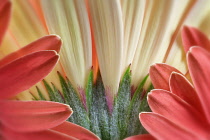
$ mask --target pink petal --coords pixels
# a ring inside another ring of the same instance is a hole
[[[69,117],[72,112],[68,105],[47,101],[10,101],[2,100],[4,101],[0,101],[0,116],[1,124],[13,130],[14,131],[23,132],[27,132],[38,131],[48,129],[57,126],[62,123]]]
[[[207,36],[197,29],[192,27],[184,26],[181,33],[182,37],[182,41],[183,43],[185,52],[189,52],[187,51],[191,48],[189,47],[195,46],[199,46],[204,48],[208,50],[209,52],[210,50],[210,41],[207,37]]]
[[[153,113],[141,113],[140,116],[140,120],[142,124],[150,134],[154,136],[155,138],[165,140],[198,140],[200,137],[199,138],[191,133],[178,126],[164,117],[160,115]]]
[[[182,73],[176,69],[175,68],[170,66],[166,64],[161,63],[157,63],[157,64],[151,66],[149,72],[150,77],[152,81],[153,85],[156,89],[164,89],[170,91],[169,84],[169,78],[172,72],[175,72]]]
[[[39,51],[41,52],[36,52],[22,57],[0,68],[0,99],[2,99],[10,97],[19,93],[29,88],[44,78],[53,68],[57,62],[59,57],[54,51]]]
[[[203,113],[203,109],[200,102],[199,98],[196,92],[189,81],[182,75],[178,73],[174,72],[171,74],[170,81],[170,91],[178,96],[192,106],[197,110],[201,112],[202,113]]]
[[[65,121],[67,122],[65,122],[58,126],[54,128],[51,129],[65,134],[66,134],[70,136],[72,136],[79,139],[90,140],[99,140],[99,138],[94,134],[88,130],[82,127],[72,123]]]
[[[162,115],[171,121],[184,128],[197,133],[197,135],[205,133],[205,129],[206,123],[205,118],[203,118],[199,112],[194,108],[188,104],[183,100],[174,94],[171,93],[167,91],[161,90],[152,90],[148,95],[148,101],[149,105],[153,112]]]
[[[210,72],[210,53],[208,52],[204,49],[200,47],[194,47],[190,49],[190,50],[187,57],[189,70],[196,90],[200,99],[201,103],[209,122],[210,124],[210,111],[209,107],[210,99],[210,93],[209,95],[210,89],[210,80],[209,76]]]
[[[1,0],[0,5],[0,42],[1,44],[4,35],[6,31],[9,24],[9,22],[11,15],[11,2],[8,0]]]
[[[156,140],[152,135],[148,134],[145,134],[141,135],[137,135],[129,137],[123,140]]]
[[[7,128],[3,128],[2,130],[1,128],[2,135],[2,139],[0,140],[79,140],[75,138],[58,132],[52,130],[48,130],[37,132],[32,132],[24,133],[24,132],[22,133],[13,131]]]
[[[46,36],[39,39],[20,49],[15,52],[12,53],[5,57],[1,60],[0,61],[0,67],[1,67],[6,64],[15,60],[16,59],[25,55],[39,51],[48,50],[56,50],[54,51],[59,52],[61,47],[61,42],[60,37],[59,37],[55,35],[48,35],[50,36]]]

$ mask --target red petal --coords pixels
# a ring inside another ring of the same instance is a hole
[[[205,120],[197,110],[188,104],[183,100],[174,94],[171,93],[167,91],[161,90],[154,90],[148,94],[148,101],[149,105],[153,112],[162,115],[171,121],[184,128],[190,130],[188,131],[193,131],[197,133],[197,135],[202,134],[205,132],[205,128],[206,122]]]
[[[181,36],[182,34],[182,40],[184,47],[185,52],[189,52],[187,51],[191,48],[189,47],[195,46],[199,46],[204,48],[208,50],[209,52],[210,50],[210,41],[207,37],[207,36],[197,29],[192,27],[184,26],[182,30]]]
[[[4,35],[6,31],[9,24],[9,22],[11,15],[11,2],[8,0],[1,0],[0,5],[0,42],[1,44]]]
[[[21,133],[16,132],[11,130],[7,128],[5,128],[1,130],[2,134],[2,139],[0,140],[79,140],[77,139],[69,136],[52,130],[48,130],[37,132]]]
[[[199,98],[196,92],[188,80],[182,75],[178,73],[174,72],[171,74],[170,81],[170,91],[178,96],[195,108],[202,113],[203,113],[203,109],[200,102]]]
[[[65,134],[66,134],[70,136],[72,136],[79,139],[95,140],[99,140],[99,138],[94,134],[88,130],[82,127],[72,123],[68,122],[65,122],[60,125],[54,128],[51,129]]]
[[[72,113],[71,109],[67,105],[54,102],[46,101],[0,101],[0,116],[1,124],[13,130],[14,131],[23,132],[27,132],[38,131],[48,129],[57,126],[66,120],[70,115]]]
[[[19,93],[29,88],[44,78],[53,68],[57,62],[59,57],[54,51],[39,51],[41,52],[36,52],[22,57],[0,68],[0,97],[1,99],[10,97]]]
[[[176,69],[175,68],[170,66],[166,64],[161,63],[157,63],[157,64],[151,66],[149,72],[150,77],[152,81],[153,85],[156,89],[164,89],[170,91],[169,84],[169,79],[172,72],[175,72],[182,73]]]
[[[13,61],[18,58],[28,54],[40,51],[47,50],[56,50],[54,51],[59,52],[61,47],[61,41],[59,37],[54,35],[48,35],[50,36],[46,36],[39,39],[20,49],[15,52],[12,53],[5,57],[1,60],[0,61],[0,67],[1,67],[6,64]]]
[[[140,120],[142,124],[150,134],[152,134],[155,138],[159,139],[168,140],[196,140],[201,139],[199,136],[199,138],[191,133],[183,129],[167,119],[160,115],[153,113],[141,113],[140,116]]]
[[[138,135],[129,137],[123,140],[156,140],[152,135],[148,134],[144,134],[142,135]]]
[[[204,49],[200,47],[192,47],[188,53],[188,58],[187,56],[189,70],[196,90],[200,99],[202,105],[209,122],[210,122],[210,111],[209,107],[210,99],[210,93],[209,95],[210,89],[210,80],[209,76],[210,72],[210,53],[208,52]]]

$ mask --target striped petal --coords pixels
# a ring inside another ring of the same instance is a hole
[[[116,94],[118,90],[120,79],[122,74],[122,70],[123,48],[123,23],[121,7],[120,2],[119,0],[112,0],[100,1],[90,0],[88,1],[90,12],[90,18],[92,23],[93,31],[96,47],[97,54],[99,63],[99,66],[102,78],[104,84],[106,89],[106,94],[108,99],[108,103],[111,107],[113,105],[111,105]]]
[[[157,89],[162,89],[170,91],[169,83],[169,79],[172,72],[175,72],[182,73],[180,72],[176,69],[175,68],[168,65],[167,64],[159,63],[160,64],[156,64],[151,66],[149,71],[150,79],[152,80],[153,86]]]
[[[209,51],[210,51],[210,41],[206,35],[197,29],[192,27],[184,26],[182,30],[182,40],[184,47],[185,52],[188,52],[190,47],[195,46],[199,46],[204,48]]]
[[[121,0],[122,13],[123,17],[124,33],[123,45],[124,45],[124,53],[123,57],[124,61],[123,60],[124,65],[123,70],[125,71],[132,62],[134,57],[135,52],[137,47],[140,36],[141,31],[142,27],[143,20],[145,12],[146,4],[147,2],[144,0],[131,0],[129,1],[125,0]]]
[[[149,105],[153,112],[162,115],[171,121],[175,123],[179,126],[197,134],[197,135],[201,135],[205,133],[206,120],[202,116],[197,110],[188,104],[183,100],[174,94],[171,93],[167,91],[161,90],[154,90],[148,94],[148,101]]]
[[[6,31],[9,24],[9,22],[11,15],[11,2],[8,0],[2,0],[0,3],[0,44],[1,44],[3,37],[4,36]]]
[[[5,126],[9,128],[14,131],[21,132],[28,132],[39,131],[51,128],[56,126],[60,124],[66,120],[70,115],[72,112],[68,105],[57,103],[55,102],[43,101],[0,101],[0,113],[1,123]]]
[[[4,66],[3,65],[13,61],[18,58],[20,57],[31,53],[40,51],[45,50],[56,50],[54,51],[59,52],[60,50],[61,45],[61,41],[59,37],[54,35],[48,35],[50,36],[46,36],[39,39],[20,49],[19,50],[12,53],[0,60],[0,67]]]
[[[82,127],[72,123],[68,122],[65,122],[60,125],[54,128],[51,129],[67,135],[70,136],[74,137],[78,139],[82,139],[86,140],[84,139],[91,140],[99,140],[99,138],[91,132],[88,130]]]
[[[210,70],[210,53],[208,52],[204,49],[200,47],[192,47],[188,53],[187,58],[189,70],[196,90],[200,99],[202,106],[205,112],[207,118],[210,123],[210,112],[209,108],[210,96],[209,92],[210,90],[210,86],[209,88],[210,82],[209,76]]]
[[[202,138],[198,137],[192,133],[189,132],[178,126],[169,120],[162,116],[155,113],[141,113],[140,116],[140,120],[142,124],[147,131],[156,138],[158,139],[171,140],[197,140]]]
[[[41,3],[44,14],[48,28],[49,28],[49,32],[53,34],[58,34],[62,38],[63,42],[63,46],[61,49],[61,62],[64,69],[67,75],[74,87],[78,89],[85,88],[87,78],[92,65],[92,48],[91,37],[90,26],[86,6],[84,0],[61,0],[63,1],[52,0],[49,4],[49,0],[42,0]]]
[[[8,98],[17,94],[29,88],[44,78],[53,68],[57,62],[59,57],[56,53],[55,51],[41,51],[39,52],[32,53],[30,54],[22,57],[2,67],[0,67],[0,94],[0,99]]]

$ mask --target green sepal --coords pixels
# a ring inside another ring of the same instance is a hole
[[[89,76],[88,75],[88,80],[86,86],[85,92],[86,96],[86,104],[88,115],[90,119],[90,130],[99,137],[101,137],[101,133],[99,125],[98,114],[98,109],[94,107],[92,101],[97,99],[93,99],[93,72],[91,69]]]
[[[139,117],[138,117],[140,112],[141,112],[143,108],[141,108],[141,96],[143,92],[145,92],[145,90],[143,88],[143,87],[147,80],[148,76],[148,74],[142,81],[136,90],[131,100],[131,101],[128,112],[128,121],[129,119],[128,128],[128,136],[140,134],[140,133],[142,130],[142,125],[140,123]],[[146,99],[146,94],[145,97]]]
[[[91,129],[92,133],[93,132],[102,139],[105,140],[109,140],[110,138],[110,134],[109,136],[110,131],[109,126],[110,125],[109,121],[110,115],[108,109],[108,104],[107,106],[105,91],[104,86],[102,81],[101,76],[98,76],[96,83],[93,87],[92,101],[90,113]]]
[[[147,91],[151,91],[149,89],[148,90],[144,92],[145,95],[141,96],[141,97],[140,101],[141,99],[140,103],[139,112],[150,112],[151,111],[148,104],[147,99],[147,94],[148,92]],[[140,125],[139,126],[138,131],[136,128],[135,134],[138,133],[139,134],[143,134],[148,133],[145,128],[144,128],[139,120],[138,120]]]
[[[56,101],[57,100],[55,96],[55,93],[48,83],[47,84],[46,80],[43,80],[44,85],[46,89],[49,94],[50,100],[52,101]]]
[[[88,129],[90,129],[90,124],[88,115],[82,102],[78,94],[68,79],[66,80],[62,77],[60,73],[58,73],[59,78],[62,86],[65,102],[65,103],[69,104],[73,111],[73,113],[69,119],[70,121],[79,125]]]
[[[88,79],[85,90],[86,98],[86,104],[88,115],[91,109],[92,99],[93,85],[93,70],[91,70],[89,75],[88,78]]]
[[[51,83],[53,88],[54,94],[55,99],[56,97],[55,101],[57,102],[64,103],[64,98],[62,94],[60,92],[55,86],[53,83]]]
[[[69,104],[68,103],[71,103],[69,102],[68,102],[68,98],[67,94],[69,90],[68,91],[68,86],[65,80],[61,75],[58,71],[58,76],[61,84],[63,96],[64,96],[64,103],[65,103],[69,105],[70,105],[71,109],[73,107]],[[75,123],[75,118],[74,120],[75,116],[74,113],[75,115],[74,111],[73,113],[68,120],[73,123]]]
[[[39,95],[39,100],[44,100],[45,102],[46,99],[43,95],[43,94],[40,89],[36,86],[37,91]]]
[[[130,102],[131,88],[130,89],[131,81],[131,76],[130,67],[128,67],[128,68],[123,76],[121,81],[120,84],[117,96],[115,97],[113,110],[112,114],[110,127],[111,139],[122,139],[126,137],[127,133],[128,126],[128,122],[127,115]]]

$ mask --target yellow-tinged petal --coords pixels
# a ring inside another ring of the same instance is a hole
[[[25,90],[27,91],[24,91],[20,93],[16,96],[11,98],[11,99],[16,100],[27,101],[31,101],[35,99],[33,98],[32,93],[31,95],[29,90]]]
[[[90,12],[90,16],[92,23],[93,31],[96,47],[99,62],[99,66],[102,77],[103,82],[105,86],[107,95],[108,101],[112,102],[114,96],[117,92],[119,85],[120,79],[122,74],[123,46],[123,21],[121,8],[121,4],[119,0],[90,0],[88,1]]]
[[[198,1],[197,1],[191,12],[189,14],[185,23],[187,25],[193,26],[198,28],[202,30],[201,31],[205,33],[209,38],[210,36],[210,17],[209,19],[210,13],[210,9],[209,4],[210,6],[210,1],[204,0],[200,0]],[[195,17],[196,14],[196,19]]]
[[[145,76],[148,72],[149,66],[155,62],[161,62],[164,60],[164,56],[167,54],[167,50],[170,45],[171,41],[173,41],[173,38],[176,34],[186,14],[189,10],[194,2],[189,0],[185,1],[179,0],[158,0],[160,1],[152,0],[147,0],[147,7],[145,8],[145,12],[141,33],[136,51],[133,62],[131,66],[132,72],[132,84],[136,87]]]
[[[41,1],[42,7],[50,33],[58,34],[62,38],[63,42],[63,46],[61,49],[61,62],[67,76],[74,86],[78,88],[84,88],[86,83],[87,77],[91,68],[92,64],[92,49],[91,36],[90,27],[87,10],[86,8],[85,1],[81,0],[63,0],[61,1],[53,0],[50,2],[46,0]]]
[[[186,25],[196,27],[198,28],[209,37],[210,37],[210,15],[210,9],[209,4],[210,6],[210,1],[206,0],[198,0],[195,4],[194,6],[187,17],[185,22],[183,23]],[[175,41],[173,45],[165,62],[170,65],[175,67],[184,73],[188,72],[187,71],[186,59],[181,39],[181,34],[179,34]],[[196,14],[196,19],[195,17]],[[175,58],[177,59],[174,59]]]
[[[18,0],[18,1],[14,0],[12,1],[13,5],[13,11],[11,23],[9,27],[9,30],[6,35],[4,39],[0,48],[0,58],[2,58],[7,55],[30,43],[33,41],[46,35],[48,35],[48,32],[44,24],[44,22],[42,18],[42,11],[40,11],[39,2],[39,1]],[[57,71],[60,71],[60,73],[63,73],[62,67],[59,63],[57,65],[51,73],[45,78],[49,83],[52,82],[60,91],[62,90],[61,86],[59,82],[56,82],[60,80],[59,79],[57,75]],[[32,99],[32,97],[30,93],[34,94],[37,97],[39,97],[37,91],[35,87],[33,87],[28,91],[26,91],[17,96],[16,98],[22,100],[27,100]],[[48,93],[46,91],[45,86],[44,88],[42,81],[35,86],[38,86],[39,88],[43,93],[46,99],[49,99]]]
[[[4,38],[0,48],[0,59],[1,59],[5,56],[19,49],[19,44],[18,46],[17,42],[11,34],[10,32],[7,32]]]
[[[24,46],[38,38],[43,36],[47,34],[46,33],[34,12],[32,8],[26,0],[13,0],[12,3],[12,16],[9,28],[9,30],[6,35],[1,45],[0,52],[1,58],[19,49],[19,48]],[[32,96],[30,95],[29,91],[25,91],[18,95],[17,95],[16,99],[25,100],[31,100]],[[44,92],[45,90],[41,83],[37,83]]]
[[[45,36],[43,35],[47,35],[47,32],[42,24],[40,20],[35,12],[34,8],[30,4],[28,0],[13,0],[12,3],[12,15],[10,25],[6,36],[4,40],[3,39],[3,44],[1,45],[2,49],[0,50],[5,52],[2,54],[6,55],[12,52],[13,52],[21,47],[22,47],[39,38]]]
[[[39,19],[33,8],[30,4],[28,0],[13,0],[12,3],[13,5],[12,18],[9,28],[14,37],[18,42],[20,46],[24,46],[33,41],[45,35],[47,35],[47,32],[43,25]]]

